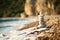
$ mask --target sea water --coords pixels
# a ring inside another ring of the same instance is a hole
[[[26,20],[26,19],[17,18],[19,19],[15,18],[14,20],[13,18],[11,19],[12,18],[8,19],[3,18],[5,19],[0,19],[0,33],[3,33],[8,31],[11,30],[17,26],[15,25],[19,25],[17,23],[21,22],[22,23],[23,20],[27,21]],[[21,24],[20,24],[20,25],[21,25]]]
[[[24,25],[34,21],[36,21],[36,19],[33,19],[29,18],[31,19],[27,18],[3,18],[1,19],[0,20],[0,33],[6,33],[6,32],[11,30],[15,30],[19,28],[22,28]]]

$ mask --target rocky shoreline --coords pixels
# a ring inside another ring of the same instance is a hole
[[[38,28],[39,23],[38,22],[40,21],[36,21],[28,24],[27,23],[25,27],[21,29],[15,30],[10,31],[4,34],[0,34],[0,40],[60,40],[60,17],[49,17],[51,18],[46,18],[44,19],[46,26],[45,28]]]

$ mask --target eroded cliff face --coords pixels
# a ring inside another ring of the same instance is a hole
[[[24,11],[25,9],[25,14],[29,16],[37,16],[40,12],[41,11],[46,15],[51,15],[51,14],[55,15],[56,13],[54,9],[54,4],[49,1],[45,0],[26,0],[25,7]]]
[[[26,15],[31,16],[35,14],[35,6],[36,0],[28,0],[30,1],[26,0],[25,7],[25,11]]]

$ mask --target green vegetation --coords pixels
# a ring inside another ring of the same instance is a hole
[[[6,16],[11,17],[13,17],[18,14],[19,14],[24,11],[24,8],[25,0],[1,0],[0,3],[0,17],[8,17]]]

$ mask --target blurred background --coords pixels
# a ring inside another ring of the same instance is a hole
[[[2,18],[9,17],[25,17],[38,16],[40,11],[41,11],[46,15],[59,15],[60,13],[60,0],[0,0],[0,18],[4,17]]]

